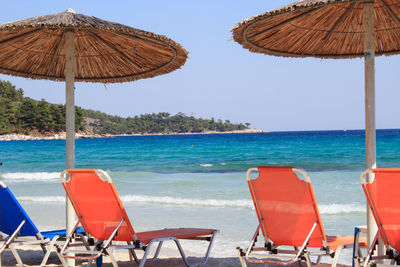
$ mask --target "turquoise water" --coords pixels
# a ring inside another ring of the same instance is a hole
[[[84,139],[76,140],[76,168],[99,168],[109,172],[137,231],[142,231],[168,227],[209,227],[221,230],[213,251],[214,256],[235,256],[235,246],[246,246],[257,225],[257,221],[246,183],[245,173],[248,168],[261,165],[275,165],[294,166],[306,170],[311,177],[325,228],[327,234],[352,234],[354,226],[365,224],[365,202],[358,177],[364,168],[365,156],[363,131],[321,131],[319,132],[284,132],[252,134],[194,135],[120,137],[108,139]],[[0,141],[0,161],[4,163],[0,168],[0,180],[7,184],[42,231],[63,226],[65,221],[64,192],[59,182],[58,175],[65,167],[65,142],[61,140],[45,141]],[[400,130],[378,130],[377,135],[377,161],[379,167],[400,167]]]

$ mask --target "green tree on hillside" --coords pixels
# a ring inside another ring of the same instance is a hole
[[[125,118],[108,115],[102,112],[90,110],[85,110],[80,107],[75,107],[75,127],[76,131],[85,131],[85,118],[92,122],[87,125],[93,129],[93,133],[106,134],[122,134],[145,133],[185,133],[187,132],[198,133],[205,131],[221,131],[219,132],[245,129],[249,127],[250,123],[240,124],[233,124],[229,120],[216,122],[214,118],[210,120],[196,118],[180,112],[174,115],[167,112],[154,113]],[[43,99],[39,101],[23,96],[23,89],[17,89],[9,81],[0,81],[0,134],[15,133],[24,133],[28,134],[32,132],[47,133],[65,131],[65,105],[50,104]]]
[[[22,101],[23,97],[23,90],[21,89],[16,89],[14,85],[7,81],[1,81],[0,79],[0,96],[10,100],[19,102]]]
[[[19,119],[21,129],[26,133],[27,133],[32,130],[34,126],[35,120],[34,112],[36,104],[34,100],[30,98],[24,98],[22,102],[19,106],[18,115],[18,121]]]
[[[117,116],[112,116],[98,111],[88,110],[84,110],[84,116],[95,121],[90,124],[93,129],[94,133],[103,134],[123,134],[146,133],[185,133],[189,132],[196,133],[200,133],[204,131],[222,131],[241,130],[249,127],[242,124],[234,124],[229,121],[222,122],[222,119],[215,123],[215,119],[208,120],[204,119],[200,119],[190,116],[190,117],[183,113],[178,113],[174,116],[167,112],[154,113],[150,114],[145,114],[133,117],[129,117],[125,119]]]
[[[65,131],[65,105],[60,105],[50,104],[43,99],[38,101],[23,96],[23,89],[17,89],[10,82],[4,81],[0,81],[0,134],[15,133],[29,133],[32,131],[36,131],[41,133]],[[76,115],[76,130],[84,130],[84,123],[83,110],[78,106],[75,111]]]

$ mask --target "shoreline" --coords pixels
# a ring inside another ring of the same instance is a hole
[[[214,131],[208,131],[196,133],[192,132],[181,133],[177,132],[161,133],[149,133],[127,134],[120,134],[116,135],[108,134],[96,134],[80,133],[76,133],[75,138],[78,139],[82,139],[89,138],[87,139],[98,138],[112,138],[120,136],[157,136],[180,135],[196,135],[219,134],[237,134],[260,133],[267,133],[270,131],[266,131],[255,129],[247,129],[243,130],[238,130],[222,132]],[[0,135],[0,141],[19,141],[42,140],[66,140],[66,133],[64,132],[54,134],[50,135],[30,135],[13,133],[11,134]]]

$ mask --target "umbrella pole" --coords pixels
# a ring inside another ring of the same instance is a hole
[[[364,42],[365,78],[365,126],[366,148],[366,169],[371,169],[376,168],[376,134],[375,111],[375,56],[374,33],[374,1],[372,0],[364,3],[364,29],[365,33]],[[367,216],[368,238],[368,245],[370,246],[373,240],[372,240],[377,230],[377,227],[369,206],[367,205]],[[368,182],[371,182],[373,178],[371,175],[367,177]],[[383,251],[381,247],[378,251]],[[378,254],[382,254],[378,252]]]
[[[74,95],[74,74],[75,70],[74,55],[74,31],[69,31],[65,33],[66,56],[66,122],[66,168],[71,169],[75,168],[75,118]],[[74,227],[75,215],[73,207],[67,196],[66,198],[66,227],[67,233],[70,233]],[[74,266],[75,264],[74,259],[67,259],[68,266]]]

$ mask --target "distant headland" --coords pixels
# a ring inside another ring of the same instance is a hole
[[[228,120],[222,121],[221,119],[215,120],[214,118],[208,119],[197,118],[181,113],[173,115],[167,112],[154,113],[125,118],[118,116],[113,116],[99,111],[89,110],[76,106],[75,111],[75,118],[76,138],[103,138],[119,136],[162,135],[189,134],[208,134],[231,133],[257,133],[265,131],[248,128],[250,123],[242,123],[236,124],[232,123]],[[65,139],[65,105],[47,103],[44,99],[39,101],[23,96],[23,89],[17,89],[10,82],[0,80],[0,141],[10,140],[44,140]]]

